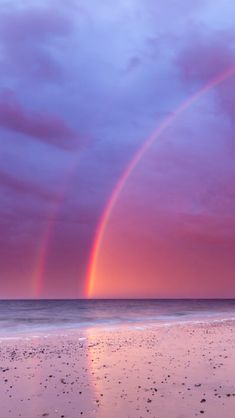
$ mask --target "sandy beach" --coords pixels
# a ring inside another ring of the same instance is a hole
[[[38,417],[61,418],[95,417],[106,418],[142,418],[146,417],[165,418],[185,418],[203,416],[210,418],[234,418],[235,404],[235,321],[229,320],[224,322],[186,323],[168,326],[130,327],[125,326],[109,329],[89,329],[85,331],[70,331],[41,336],[24,336],[18,339],[1,339],[0,348],[0,363],[1,385],[0,392],[1,418],[13,417],[34,418]]]

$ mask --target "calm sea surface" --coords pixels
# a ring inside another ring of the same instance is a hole
[[[226,319],[227,318],[235,318],[235,300],[10,300],[2,300],[0,303],[0,336],[14,335],[27,332],[47,332],[62,329],[71,329],[75,328],[82,329],[89,327],[98,327],[103,326],[107,327],[114,326],[121,324],[132,325],[162,323],[168,324],[174,321],[178,322],[187,321]]]

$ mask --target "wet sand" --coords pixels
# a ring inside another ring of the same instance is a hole
[[[186,418],[204,416],[210,418],[234,418],[235,414],[235,321],[218,322],[148,327],[121,327],[110,329],[91,329],[84,331],[71,331],[56,335],[23,337],[17,340],[0,340],[0,414],[1,418],[15,417],[32,418],[36,417],[63,418],[93,417],[106,418],[143,418],[147,417],[164,418]]]

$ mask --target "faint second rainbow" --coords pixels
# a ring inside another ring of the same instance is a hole
[[[95,276],[98,258],[104,234],[114,207],[130,175],[148,149],[158,138],[173,122],[179,116],[201,97],[207,92],[235,74],[235,65],[232,65],[221,74],[215,77],[199,90],[179,105],[173,113],[169,114],[150,136],[146,139],[134,156],[118,181],[107,203],[97,228],[94,239],[88,266],[86,280],[86,296],[90,298],[93,294],[95,280]]]
[[[42,234],[37,253],[33,272],[31,280],[31,290],[33,297],[38,298],[42,296],[43,289],[45,277],[45,271],[50,249],[50,245],[52,240],[55,227],[61,207],[63,201],[64,201],[68,186],[75,171],[77,167],[80,155],[75,157],[74,161],[71,161],[58,194],[54,202],[52,207],[49,211]]]

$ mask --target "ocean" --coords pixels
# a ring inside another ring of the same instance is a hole
[[[36,332],[47,332],[59,330],[74,329],[83,329],[91,327],[111,327],[121,325],[137,326],[149,324],[170,324],[174,322],[212,320],[222,320],[231,318],[235,318],[235,299],[231,300],[217,300],[213,299],[207,300],[202,299],[198,300],[178,300],[167,300],[151,299],[135,300],[116,299],[112,300],[0,300],[0,337]]]

